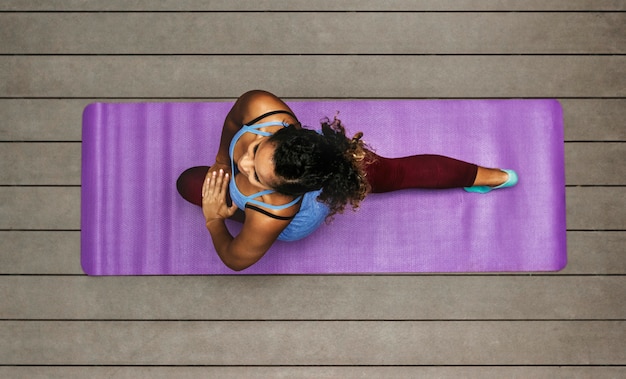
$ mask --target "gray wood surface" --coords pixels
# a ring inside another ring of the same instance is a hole
[[[104,2],[77,0],[50,0],[43,2],[36,0],[6,0],[1,3],[0,10],[21,11],[243,11],[319,11],[323,12],[332,11],[463,11],[468,12],[479,11],[609,11],[626,10],[626,5],[620,0],[483,0],[479,1],[473,0],[388,0],[384,2],[375,0],[242,0],[235,2],[228,0],[214,0],[209,2],[201,0],[165,0],[157,2],[149,0],[138,0],[131,2],[123,0],[111,0]]]
[[[626,13],[409,13],[350,13],[192,13],[92,13],[88,14],[64,13],[0,13],[0,36],[9,37],[0,52],[7,54],[288,54],[517,54],[523,53],[546,54],[594,53],[599,54],[623,53],[626,49],[626,35],[619,38],[606,38],[612,35],[619,35],[620,28],[626,23]],[[383,34],[385,43],[371,43]],[[580,25],[573,30],[570,25]]]
[[[7,97],[90,97],[172,97],[177,98],[236,97],[252,88],[263,88],[287,97],[366,97],[370,98],[459,97],[464,98],[485,97],[623,97],[626,93],[626,56],[458,56],[371,56],[227,56],[0,56],[0,91]]]
[[[626,58],[625,2],[621,0],[389,0],[325,0],[159,1],[7,0],[0,3],[0,329],[0,378],[168,378],[172,377],[365,378],[397,377],[454,378],[618,378],[626,376],[626,168]],[[80,193],[81,119],[84,107],[91,102],[182,101],[231,101],[252,87],[270,90],[289,100],[309,99],[558,98],[564,109],[565,138],[568,266],[560,272],[321,276],[263,276],[85,277],[80,266]]]
[[[0,333],[5,341],[12,341],[4,350],[2,361],[14,364],[87,365],[115,364],[120,365],[196,365],[320,365],[456,365],[507,364],[569,365],[584,364],[592,361],[602,365],[621,364],[626,358],[626,350],[613,348],[621,345],[626,337],[625,321],[436,321],[430,322],[408,321],[231,321],[213,322],[191,321],[73,321],[5,321],[0,326]],[[459,349],[459,341],[463,341],[463,348]]]
[[[189,277],[53,277],[0,277],[0,288],[13,291],[10,298],[0,299],[1,317],[5,319],[56,320],[299,320],[569,320],[620,320],[626,310],[626,304],[618,304],[625,293],[626,279],[622,276],[587,277],[577,276],[522,276],[440,275],[366,276],[252,276],[242,278],[235,276]],[[202,294],[202,300],[198,302],[198,294]]]
[[[263,366],[241,367],[98,367],[27,367],[0,367],[0,376],[18,379],[79,378],[88,377],[94,379],[107,378],[134,379],[138,378],[167,379],[175,378],[180,379],[213,378],[231,379],[252,378],[274,378],[297,379],[303,378],[334,379],[338,378],[351,379],[409,378],[466,379],[499,379],[504,378],[563,379],[581,378],[608,379],[620,378],[626,376],[626,367],[555,367],[543,366],[473,367],[444,367],[412,366],[388,367],[349,367],[326,366],[304,367],[271,367]]]

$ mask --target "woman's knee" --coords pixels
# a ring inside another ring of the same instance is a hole
[[[179,193],[184,199],[196,205],[201,206],[202,204],[202,186],[207,173],[209,169],[209,166],[196,166],[186,170],[177,178],[176,186]]]

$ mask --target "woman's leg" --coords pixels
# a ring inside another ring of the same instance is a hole
[[[202,206],[202,187],[207,173],[210,167],[208,166],[198,166],[187,169],[180,175],[176,183],[179,194],[186,200],[195,205]]]
[[[508,174],[498,169],[485,168],[477,165],[441,155],[417,155],[398,158],[387,158],[378,156],[374,153],[369,152],[368,161],[372,162],[365,167],[372,193],[378,193],[410,188],[440,189],[479,186],[498,186],[507,180]]]

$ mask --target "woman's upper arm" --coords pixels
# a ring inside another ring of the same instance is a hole
[[[289,224],[290,220],[280,220],[272,218],[252,210],[246,209],[245,211],[246,215],[244,223],[240,232],[232,241],[230,245],[228,254],[229,262],[225,262],[229,267],[235,270],[244,269],[259,261],[277,239],[280,234]]]

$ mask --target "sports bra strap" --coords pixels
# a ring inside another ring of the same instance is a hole
[[[287,114],[294,118],[296,120],[298,119],[291,112],[284,110],[274,110],[276,111],[271,111],[264,114],[247,123],[243,124],[249,126],[258,122],[263,119],[272,115],[279,114]]]
[[[260,128],[272,126],[285,126],[282,122],[276,121],[272,122],[269,122],[251,125],[246,125],[242,126],[242,129],[241,129],[243,133],[248,132],[259,135],[263,136],[268,137],[273,135],[273,133],[259,130]]]
[[[265,194],[265,190],[260,192],[246,197],[248,201],[245,203],[250,203],[259,206],[274,210],[282,210],[294,205],[299,202],[302,198],[302,196],[298,196],[293,200],[288,203],[280,205],[275,205],[264,203],[253,198]],[[274,191],[269,190],[269,194]]]
[[[258,197],[262,196],[263,195],[270,194],[274,192],[273,190],[263,190],[248,196],[246,196],[252,199]]]

